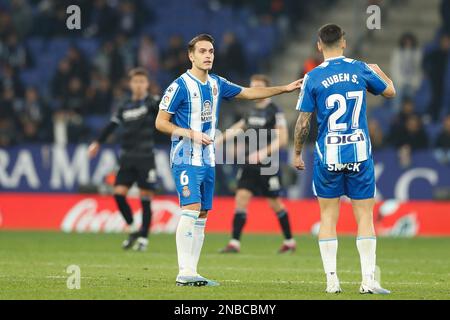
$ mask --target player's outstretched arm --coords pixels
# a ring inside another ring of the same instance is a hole
[[[308,137],[310,129],[310,124],[312,113],[310,112],[300,112],[300,113],[295,126],[294,141],[294,167],[299,170],[304,170],[305,166],[304,162],[302,158],[302,151]]]
[[[296,90],[301,88],[303,79],[299,79],[289,84],[284,86],[268,87],[261,87],[243,88],[241,92],[236,96],[236,98],[248,100],[262,99],[267,98],[281,94],[286,93],[292,92]]]
[[[161,132],[171,136],[177,136],[182,137],[193,140],[194,142],[199,144],[208,145],[213,142],[211,138],[207,135],[201,132],[198,132],[190,129],[182,128],[174,124],[170,121],[172,116],[171,114],[163,110],[159,110],[156,120],[155,125],[156,129]]]
[[[117,122],[111,121],[110,122],[101,132],[98,138],[89,145],[88,150],[88,154],[89,158],[94,158],[97,154],[100,148],[100,144],[101,144],[106,141],[110,134],[114,132],[114,131],[118,126]]]
[[[378,74],[388,85],[384,92],[383,90],[382,96],[386,98],[394,98],[396,95],[396,91],[393,82],[381,69],[377,64],[369,64],[368,66]]]

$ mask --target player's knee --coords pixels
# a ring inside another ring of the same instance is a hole
[[[142,190],[141,188],[140,193],[140,197],[141,199],[145,199],[152,200],[150,199],[154,196],[154,192],[149,190]]]
[[[236,205],[238,208],[243,210],[247,208],[249,202],[251,197],[251,194],[247,191],[243,190],[239,190],[236,194],[235,201],[236,201]]]
[[[188,205],[182,206],[182,210],[189,210],[196,211],[200,211],[201,207],[201,204],[199,203],[192,203],[194,204],[190,204]]]
[[[321,216],[321,226],[330,226],[332,227],[337,225],[338,219],[336,215],[332,214],[327,214],[322,213]]]
[[[124,186],[115,186],[113,191],[114,195],[125,196],[126,196],[128,192],[128,188]]]

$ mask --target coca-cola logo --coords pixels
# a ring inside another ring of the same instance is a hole
[[[127,231],[127,226],[119,211],[115,210],[105,209],[99,210],[97,200],[91,198],[87,198],[76,203],[65,215],[61,224],[61,230],[65,232],[103,232],[110,233]],[[175,202],[168,200],[154,200],[152,203],[152,222],[151,231],[154,233],[174,233],[179,220],[180,208]],[[142,212],[140,208],[138,211],[134,212],[134,219],[139,226],[142,220]]]

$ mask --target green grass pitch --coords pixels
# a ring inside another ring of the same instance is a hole
[[[45,232],[11,232],[1,231],[0,236],[0,299],[450,299],[450,238],[422,238],[408,239],[378,238],[377,265],[381,268],[381,283],[393,293],[388,296],[359,295],[360,268],[354,237],[339,237],[338,272],[344,292],[339,295],[328,295],[324,293],[325,281],[316,239],[309,236],[297,236],[298,249],[294,255],[278,256],[276,251],[281,241],[280,236],[258,235],[244,235],[242,253],[233,255],[222,255],[217,252],[227,243],[227,235],[207,234],[199,269],[200,273],[221,283],[220,287],[175,287],[177,265],[174,235],[151,235],[149,250],[143,253],[123,251],[119,246],[125,235],[115,234],[69,234]],[[66,283],[68,275],[65,268],[73,264],[81,268],[81,288],[69,290]]]

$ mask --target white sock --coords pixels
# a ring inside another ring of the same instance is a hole
[[[199,211],[189,210],[182,210],[182,214],[180,219],[178,225],[176,232],[176,242],[178,258],[179,270],[179,275],[195,275],[195,273],[192,269],[192,257],[194,226],[196,220],[199,215]]]
[[[193,255],[192,265],[192,269],[196,274],[197,272],[197,267],[201,252],[205,236],[205,234],[206,218],[198,218],[194,225],[193,240],[192,257]]]
[[[321,256],[323,264],[324,271],[327,275],[327,279],[337,279],[336,268],[337,253],[338,245],[338,240],[334,238],[330,239],[323,239],[319,240],[319,244]]]
[[[360,257],[362,277],[362,281],[369,281],[374,280],[376,260],[376,237],[374,236],[372,237],[358,237],[356,241],[357,247]]]
[[[229,244],[234,246],[235,247],[239,248],[240,250],[240,241],[235,239],[230,239]]]
[[[295,239],[293,238],[289,239],[286,239],[282,242],[286,245],[290,246],[294,246],[296,243]]]

